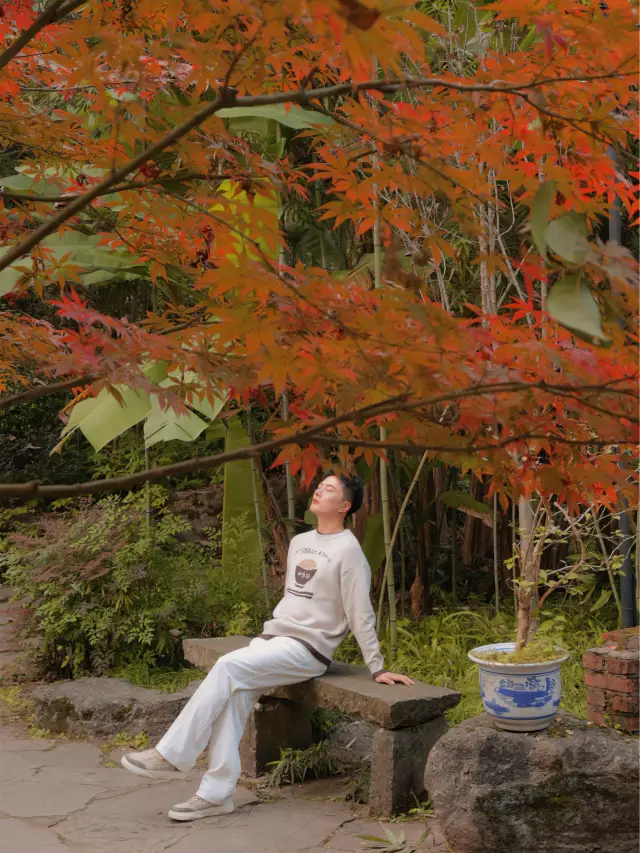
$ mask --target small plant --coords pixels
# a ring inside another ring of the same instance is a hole
[[[351,777],[351,783],[345,799],[360,804],[368,804],[370,795],[371,771],[369,763],[364,763],[356,768]]]
[[[386,836],[385,838],[368,835],[357,836],[364,841],[369,841],[374,843],[366,845],[367,849],[381,850],[385,853],[416,853],[420,845],[425,841],[429,834],[429,829],[425,829],[421,836],[415,844],[406,840],[404,832],[400,832],[397,836],[381,824]]]
[[[111,739],[100,746],[101,751],[106,754],[117,748],[127,747],[137,751],[141,751],[147,748],[149,744],[149,740],[147,732],[142,732],[136,735],[132,735],[124,731],[115,734]]]
[[[342,772],[343,765],[330,754],[326,741],[322,741],[306,749],[281,749],[281,756],[279,760],[269,763],[273,768],[268,776],[268,784],[274,787],[279,787],[285,784],[293,784],[298,781],[303,781],[311,773],[317,778],[331,776]]]
[[[311,709],[311,722],[313,730],[317,735],[317,740],[322,740],[340,724],[351,719],[346,715],[339,712],[319,707]]]
[[[53,733],[51,730],[42,728],[41,727],[31,726],[28,730],[29,737],[33,739],[60,739],[65,736],[61,733]]]
[[[0,687],[0,703],[6,707],[10,712],[24,719],[28,719],[33,714],[34,704],[32,700],[22,695],[21,687],[14,686],[12,687]]]

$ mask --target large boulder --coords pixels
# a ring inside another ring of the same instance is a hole
[[[530,734],[499,731],[484,713],[452,729],[438,741],[430,753],[425,774],[425,784],[448,844],[457,853],[637,853],[639,816],[638,805],[638,741],[615,731],[595,728],[562,712],[547,731]]]
[[[35,707],[34,721],[37,726],[54,732],[78,736],[109,737],[123,730],[132,735],[146,731],[152,741],[160,738],[175,719],[201,682],[193,681],[182,691],[170,693],[135,686],[123,679],[109,678],[84,678],[74,681],[68,681],[39,686],[31,694]]]

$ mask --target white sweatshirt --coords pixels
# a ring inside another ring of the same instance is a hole
[[[371,571],[360,545],[350,530],[346,529],[336,534],[320,534],[314,530],[295,536],[290,543],[284,596],[273,612],[273,618],[264,624],[264,637],[283,636],[295,639],[304,644],[312,654],[328,666],[336,649],[350,630],[355,636],[369,670],[375,675],[384,670],[384,663],[376,633],[376,621],[370,598]]]

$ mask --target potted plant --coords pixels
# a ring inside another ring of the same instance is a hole
[[[521,498],[519,503],[520,525],[520,547],[513,559],[519,559],[520,573],[516,582],[518,606],[518,627],[516,641],[490,644],[474,648],[469,653],[469,658],[478,665],[481,695],[485,711],[499,728],[509,731],[526,732],[542,730],[553,721],[561,701],[561,664],[570,656],[554,639],[555,630],[563,619],[562,614],[545,622],[543,630],[538,631],[537,617],[541,607],[552,592],[560,587],[574,593],[586,589],[573,582],[584,579],[586,565],[585,550],[578,525],[592,520],[597,525],[597,517],[587,509],[578,520],[571,519],[565,509],[556,503],[555,516],[564,518],[569,526],[557,524],[551,506],[542,500],[534,512],[529,501]],[[579,544],[577,557],[553,571],[541,573],[541,557],[545,544],[553,533],[565,538],[570,534]],[[541,582],[546,586],[545,592],[538,598],[538,587]],[[590,591],[595,591],[595,576],[591,576]],[[615,596],[615,585],[612,581],[612,591]],[[612,575],[607,562],[607,571]]]

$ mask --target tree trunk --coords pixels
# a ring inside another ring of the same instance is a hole
[[[531,502],[522,496],[519,500],[519,516],[520,536],[519,555],[521,584],[518,589],[518,627],[516,643],[516,654],[528,643],[532,633],[533,611],[537,598],[537,583],[539,571],[539,550],[535,545],[535,530],[534,523],[535,517]]]

